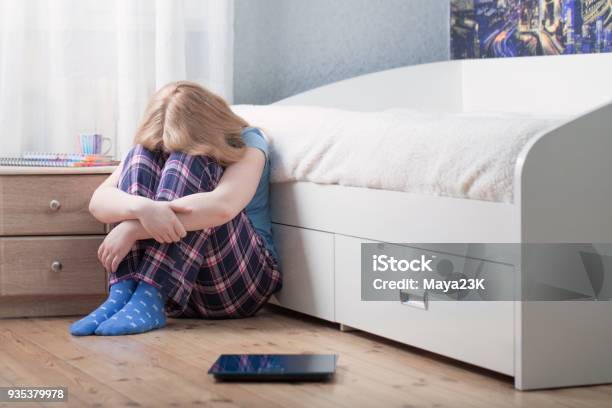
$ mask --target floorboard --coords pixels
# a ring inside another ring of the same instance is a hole
[[[235,407],[403,407],[578,407],[582,408],[612,406],[612,385],[528,392],[513,390],[511,378],[360,332],[341,332],[336,325],[269,307],[251,319],[206,321],[172,318],[163,330],[140,335],[117,337],[71,337],[67,331],[71,318],[0,319],[0,386],[68,386],[69,400],[64,404],[48,404],[48,406],[101,407],[139,406],[154,407],[190,406]],[[217,383],[206,374],[208,369],[220,353],[335,353],[339,355],[337,376],[330,382],[322,384],[312,383],[287,384]],[[20,403],[19,407],[45,405]]]

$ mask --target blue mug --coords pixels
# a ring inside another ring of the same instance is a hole
[[[80,134],[78,142],[79,142],[80,153],[84,154],[88,154],[107,155],[110,151],[112,146],[112,142],[110,138],[104,137],[100,134]],[[103,146],[107,141],[108,145],[106,149],[103,149]]]

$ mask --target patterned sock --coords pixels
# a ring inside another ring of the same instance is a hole
[[[160,292],[153,286],[141,281],[138,285],[132,296],[125,306],[117,313],[109,319],[99,325],[95,332],[96,335],[108,336],[133,334],[146,332],[163,327],[166,323],[166,319],[164,311],[164,301]]]
[[[137,286],[138,282],[134,280],[123,280],[111,286],[109,290],[109,297],[105,302],[87,316],[73,323],[70,327],[70,334],[77,336],[92,335],[100,324],[110,318],[122,308],[130,299]]]

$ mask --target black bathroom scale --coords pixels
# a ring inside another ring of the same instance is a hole
[[[327,381],[334,376],[338,355],[289,354],[222,354],[208,371],[216,380],[223,381],[275,382],[282,381],[292,382],[313,381]]]

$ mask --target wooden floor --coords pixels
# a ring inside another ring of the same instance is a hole
[[[70,400],[65,404],[47,404],[51,406],[100,407],[136,406],[304,407],[595,407],[612,406],[612,386],[603,386],[532,392],[518,392],[513,389],[511,379],[358,332],[340,332],[336,326],[274,309],[265,309],[256,318],[228,321],[171,320],[163,330],[140,335],[117,337],[72,337],[66,331],[71,318],[18,319],[0,320],[0,386],[68,386]],[[332,382],[324,384],[233,384],[216,383],[207,374],[207,370],[220,353],[335,353],[339,355],[337,375]],[[12,406],[25,407],[29,405],[21,402]]]

